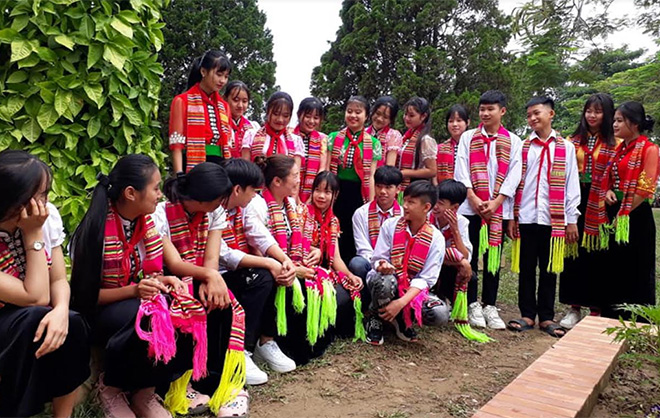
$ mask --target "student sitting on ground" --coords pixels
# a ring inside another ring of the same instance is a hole
[[[445,241],[442,235],[428,220],[428,214],[437,201],[437,189],[427,180],[420,180],[411,184],[404,193],[403,216],[389,219],[383,223],[372,258],[372,268],[367,277],[367,284],[372,296],[370,317],[367,323],[367,343],[380,346],[383,342],[383,321],[391,322],[394,326],[398,337],[405,341],[417,341],[417,335],[412,326],[415,319],[421,326],[422,308],[427,298],[429,290],[436,284],[445,253]],[[447,318],[447,312],[444,308],[437,316]],[[442,321],[431,321],[437,323]]]
[[[400,206],[396,200],[399,186],[404,181],[400,170],[392,166],[384,166],[377,169],[374,176],[375,188],[375,199],[359,208],[352,217],[353,228],[357,255],[351,259],[348,269],[364,280],[371,269],[371,260],[380,229],[385,220],[396,216],[400,216],[402,212]]]

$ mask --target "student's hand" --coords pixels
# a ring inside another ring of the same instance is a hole
[[[276,260],[272,258],[267,257],[266,260],[267,268],[273,277],[276,278],[284,273],[284,269],[282,265]]]
[[[317,248],[312,247],[311,249],[303,261],[304,265],[308,267],[315,267],[319,265],[321,258],[321,250]]]
[[[347,278],[349,282],[349,289],[347,290],[356,291],[360,291],[363,287],[363,282],[361,278],[353,274],[348,274]]]
[[[315,270],[304,266],[297,266],[296,269],[296,277],[302,279],[310,279],[310,280],[314,278]],[[290,286],[291,284],[287,285]]]
[[[579,238],[579,234],[578,229],[576,224],[568,224],[566,227],[566,239],[567,243],[573,243],[577,242]]]
[[[467,283],[470,279],[472,275],[472,270],[470,262],[464,257],[460,262],[458,268],[458,279],[461,285]]]
[[[518,221],[514,220],[509,220],[507,224],[507,229],[506,234],[510,239],[515,240],[517,235],[518,228],[519,226]]]
[[[609,206],[613,205],[613,204],[617,203],[618,200],[615,193],[611,190],[607,190],[605,197],[605,203]]]
[[[155,277],[149,277],[141,280],[137,285],[137,295],[142,299],[150,299],[159,293],[168,293],[168,290],[164,284]]]
[[[483,201],[473,193],[469,193],[471,194],[468,194],[468,201],[470,205],[475,213],[480,214],[481,212],[481,208],[483,204]]]
[[[403,308],[400,300],[397,299],[392,301],[384,307],[379,309],[379,315],[384,321],[392,322],[400,312]]]
[[[156,277],[161,283],[180,294],[189,294],[189,289],[188,285],[178,278],[174,276],[161,276]],[[167,289],[165,293],[170,293]]]
[[[376,271],[382,275],[386,275],[395,274],[395,269],[393,265],[388,262],[384,260],[381,260],[377,266]]]
[[[229,294],[228,289],[224,280],[220,274],[216,271],[217,275],[208,278],[206,282],[202,283],[199,288],[199,297],[202,304],[207,310],[209,312],[215,309],[224,309],[231,305],[231,301]]]
[[[33,342],[38,342],[42,337],[45,330],[46,334],[44,340],[40,347],[36,351],[35,356],[37,359],[58,349],[65,341],[68,334],[69,318],[69,310],[65,307],[58,307],[53,309],[45,315],[38,325]]]
[[[492,216],[497,210],[499,208],[500,204],[498,201],[494,200],[488,200],[490,201],[483,202],[481,206],[480,207],[480,215],[485,219],[489,221]]]
[[[42,227],[49,215],[48,210],[44,203],[40,200],[32,198],[28,204],[21,210],[18,226],[25,234],[29,234],[41,231]]]
[[[458,226],[458,219],[455,211],[451,209],[447,209],[444,211],[444,215],[448,222],[452,235],[457,236],[455,235],[460,234],[460,232]]]
[[[287,286],[291,286],[293,282],[296,278],[296,274],[297,272],[296,267],[293,262],[289,258],[282,263],[281,273],[273,277],[278,285]]]

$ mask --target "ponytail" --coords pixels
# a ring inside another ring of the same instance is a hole
[[[266,187],[270,186],[272,182],[276,177],[282,179],[286,178],[290,173],[296,163],[294,158],[283,154],[277,154],[268,158],[260,157],[255,158],[255,164],[261,168],[264,174]]]
[[[231,193],[232,184],[224,168],[214,163],[208,162],[204,162],[197,165],[187,173],[178,173],[175,177],[171,177],[165,181],[163,188],[163,192],[169,202],[174,203],[191,200],[202,202],[212,202],[219,198],[227,199]]]
[[[103,247],[105,235],[105,224],[109,209],[109,205],[117,202],[127,187],[132,187],[139,191],[144,190],[148,184],[151,177],[158,168],[152,159],[146,155],[130,154],[119,160],[108,176],[101,173],[97,175],[98,183],[93,191],[90,206],[74,233],[71,240],[72,259],[73,263],[71,277],[71,308],[84,314],[92,313],[98,301],[98,296],[102,278],[103,258]]]
[[[213,70],[224,71],[229,71],[230,75],[233,66],[225,54],[218,50],[210,49],[201,56],[194,59],[190,71],[188,79],[187,88],[189,89],[202,80],[201,69],[203,68],[209,71]]]

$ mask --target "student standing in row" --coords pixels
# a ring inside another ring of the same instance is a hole
[[[230,61],[224,54],[216,50],[209,50],[193,61],[188,80],[188,91],[175,97],[171,105],[169,127],[169,142],[173,168],[174,172],[188,171],[197,164],[207,161],[217,162],[230,157],[233,144],[233,134],[230,123],[231,117],[229,106],[219,93],[226,84],[232,68]]]
[[[457,104],[451,107],[447,113],[446,118],[446,123],[450,138],[438,145],[437,164],[437,178],[438,184],[444,180],[449,179],[454,179],[455,165],[459,142],[462,135],[467,129],[470,121],[467,110],[464,106]]]
[[[369,134],[376,138],[380,141],[383,152],[383,157],[376,166],[380,167],[384,165],[395,165],[398,153],[401,148],[402,142],[402,136],[400,132],[392,127],[395,123],[399,108],[398,102],[393,97],[387,96],[382,96],[376,100],[371,109],[369,117],[371,124],[364,130]]]
[[[247,85],[241,81],[235,80],[228,83],[225,89],[223,97],[228,104],[231,116],[230,122],[233,133],[234,140],[231,152],[232,158],[240,158],[242,154],[242,145],[244,136],[247,131],[256,130],[260,129],[259,123],[248,120],[244,113],[247,111],[251,97]]]
[[[430,135],[431,125],[430,121],[431,109],[427,100],[420,97],[413,97],[404,106],[404,120],[407,130],[402,139],[402,145],[398,156],[396,165],[401,171],[404,177],[404,181],[401,187],[403,191],[412,181],[424,179],[434,182],[437,174],[437,143]]]
[[[300,190],[298,196],[300,202],[306,203],[311,195],[313,182],[319,172],[326,169],[328,156],[327,147],[327,136],[318,131],[325,115],[324,107],[320,100],[314,97],[310,97],[303,100],[300,104],[297,113],[299,123],[293,131],[293,134],[300,136],[304,145],[304,155],[301,161],[301,179]]]
[[[473,271],[478,271],[478,259],[483,256],[482,302],[485,306],[478,302],[472,303],[469,307],[469,320],[471,325],[496,329],[505,329],[505,325],[495,307],[499,284],[500,262],[505,220],[512,217],[513,198],[521,178],[521,141],[519,137],[505,129],[501,121],[506,112],[506,97],[500,91],[490,90],[481,95],[479,102],[480,125],[476,128],[465,132],[460,139],[456,160],[455,177],[468,188],[467,201],[461,205],[458,213],[467,217],[470,222],[470,240],[476,250],[471,262]]]

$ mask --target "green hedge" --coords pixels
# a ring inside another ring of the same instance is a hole
[[[0,149],[12,148],[27,150],[50,165],[54,173],[52,199],[62,214],[67,231],[71,233],[82,217],[87,207],[89,189],[96,184],[95,177],[98,171],[108,172],[121,155],[129,153],[143,153],[152,156],[161,166],[165,156],[157,119],[160,80],[163,70],[156,57],[163,43],[161,10],[169,0],[92,1],[82,0],[0,0],[0,72]]]

